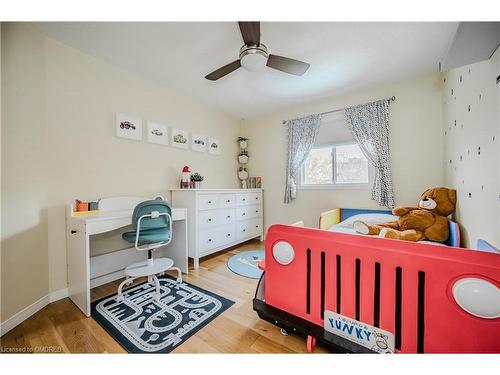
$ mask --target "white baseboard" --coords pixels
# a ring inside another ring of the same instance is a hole
[[[2,336],[9,331],[17,326],[37,312],[50,303],[49,300],[49,295],[46,295],[41,298],[6,320],[1,323],[0,331],[1,331],[0,335]]]
[[[68,288],[64,288],[50,293],[49,295],[49,299],[50,303],[57,301],[64,298],[68,297]]]
[[[66,288],[64,289],[58,290],[44,296],[38,300],[6,320],[0,323],[0,336],[2,336],[46,306],[51,303],[66,297],[68,296],[68,289]]]

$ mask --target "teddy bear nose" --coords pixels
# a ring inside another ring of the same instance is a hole
[[[423,201],[428,201],[428,198],[424,198]]]

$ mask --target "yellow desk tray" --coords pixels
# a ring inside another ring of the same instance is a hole
[[[75,211],[73,212],[73,216],[83,216],[94,215],[98,215],[100,212],[100,210],[94,210],[92,211]]]

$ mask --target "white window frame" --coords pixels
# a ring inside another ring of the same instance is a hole
[[[334,182],[327,184],[305,184],[305,161],[300,169],[299,184],[298,188],[306,190],[344,189],[353,190],[369,190],[373,186],[374,176],[374,169],[368,161],[368,183],[336,183],[335,180],[336,177],[335,168],[336,167],[335,160],[336,155],[334,151],[336,146],[354,145],[357,142],[353,141],[349,141],[347,142],[342,142],[331,144],[313,146],[313,149],[332,147],[332,175]]]

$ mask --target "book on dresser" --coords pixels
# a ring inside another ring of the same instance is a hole
[[[203,257],[230,247],[242,242],[258,237],[263,238],[263,189],[173,189],[172,194],[172,207],[187,207],[188,217],[188,256],[193,259],[195,269],[199,267],[199,259]]]

